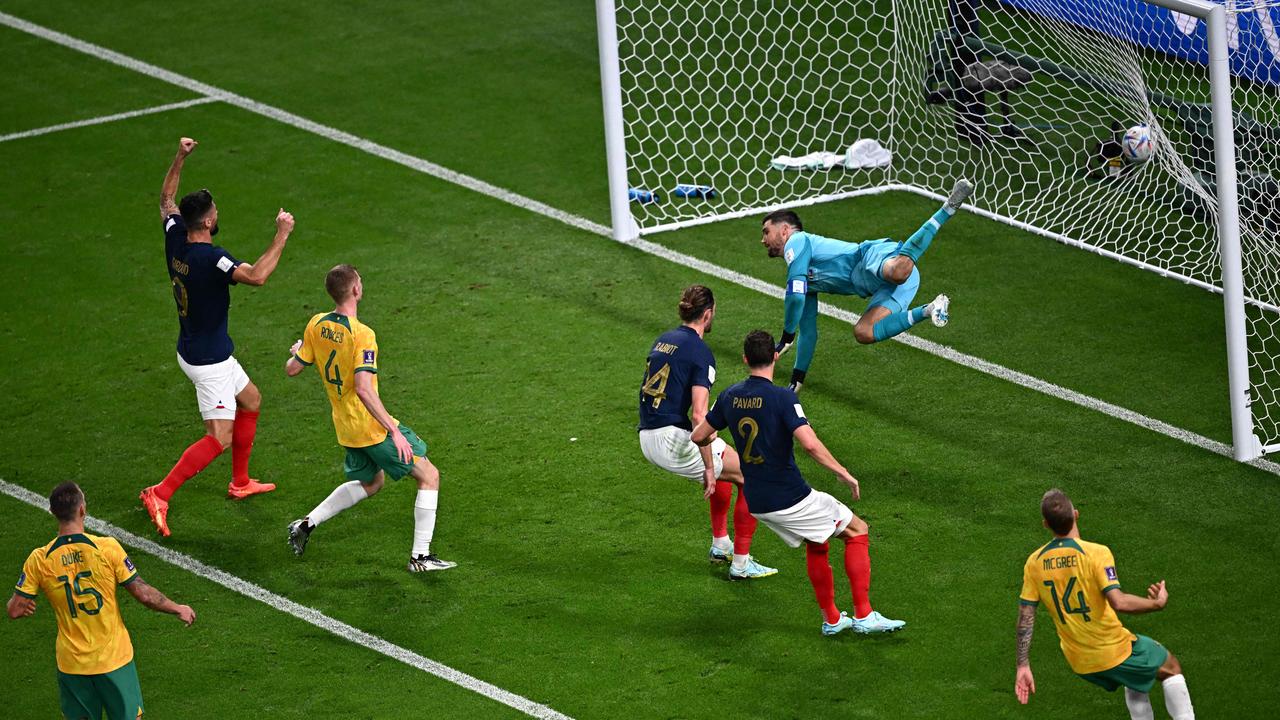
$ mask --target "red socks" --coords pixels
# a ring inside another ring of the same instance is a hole
[[[248,465],[253,446],[259,412],[237,409],[233,427],[232,456],[233,483],[238,486],[243,486],[249,482]]]
[[[734,554],[745,555],[749,554],[752,538],[757,526],[757,520],[751,515],[741,488],[739,488],[737,500],[734,509]]]
[[[846,571],[849,579],[853,598],[856,618],[864,618],[873,610],[869,598],[869,589],[871,573],[869,554],[869,536],[864,534],[845,539],[846,547],[844,559]]]
[[[840,621],[840,613],[835,603],[833,573],[828,560],[828,543],[818,544],[806,543],[806,559],[808,575],[815,592],[815,596],[824,616],[824,620],[829,624],[834,624]]]
[[[728,511],[733,497],[733,484],[726,482],[717,482],[715,491],[710,500],[710,511],[712,534],[714,538],[721,538],[728,535]]]
[[[213,435],[205,435],[198,441],[187,448],[178,462],[159,485],[155,489],[156,496],[167,502],[178,488],[190,478],[201,471],[223,452],[223,447]]]

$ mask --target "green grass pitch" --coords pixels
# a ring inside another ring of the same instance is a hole
[[[156,207],[159,185],[180,134],[202,141],[184,173],[183,189],[212,188],[221,208],[221,243],[243,259],[257,258],[281,204],[297,215],[297,230],[267,287],[234,289],[231,328],[239,359],[265,395],[252,471],[281,489],[240,504],[224,499],[231,461],[222,457],[175,496],[167,545],[392,642],[577,718],[1126,717],[1121,695],[1104,693],[1069,673],[1047,616],[1041,612],[1031,656],[1039,690],[1028,709],[1013,698],[1015,604],[1023,558],[1046,539],[1036,505],[1046,487],[1061,486],[1078,502],[1085,538],[1111,545],[1129,591],[1165,578],[1172,598],[1166,612],[1125,619],[1130,628],[1161,640],[1182,659],[1195,705],[1207,717],[1257,716],[1272,704],[1280,636],[1274,621],[1277,477],[1197,448],[896,344],[856,347],[848,327],[827,318],[803,400],[819,435],[864,484],[856,510],[872,525],[873,603],[910,624],[897,636],[822,638],[802,555],[761,527],[752,552],[782,572],[760,583],[732,584],[706,563],[707,509],[693,487],[646,464],[634,438],[636,394],[649,341],[673,324],[681,287],[707,281],[720,303],[712,335],[722,384],[738,379],[741,336],[753,328],[779,329],[780,302],[236,108],[217,103],[0,144],[0,241],[6,273],[0,387],[10,409],[0,417],[0,478],[43,494],[64,478],[84,485],[91,513],[148,538],[154,534],[136,499],[201,432],[192,390],[174,362],[174,320]],[[372,4],[255,5],[214,0],[194,17],[171,3],[117,7],[10,0],[2,10],[446,166],[598,222],[608,222],[592,4],[431,3],[391,10]],[[952,295],[953,324],[919,335],[1218,440],[1229,441],[1221,303],[1218,297],[962,213],[946,226],[924,260],[921,296]],[[144,578],[200,614],[192,629],[123,599],[150,717],[516,717],[515,711],[253,602],[142,553],[133,553]],[[312,314],[328,307],[322,276],[336,262],[357,264],[367,285],[360,318],[379,332],[383,400],[425,438],[444,477],[435,549],[460,567],[422,578],[402,571],[412,529],[412,486],[400,482],[320,528],[300,561],[284,547],[284,529],[343,479],[326,402],[315,374],[284,378],[285,352]],[[0,134],[189,99],[192,93],[0,27]],[[56,716],[52,613],[43,599],[35,619],[0,624],[0,693],[12,717]],[[806,209],[806,225],[848,239],[908,233],[931,213],[933,202],[896,194]],[[755,218],[660,235],[658,243],[769,281],[781,281],[781,263],[763,257]],[[55,532],[47,515],[0,497],[0,566],[15,576],[26,553]],[[815,487],[839,493],[831,476],[804,459],[800,465]],[[850,604],[837,570],[837,600]]]

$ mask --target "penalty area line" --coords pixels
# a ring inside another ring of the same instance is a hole
[[[71,129],[109,123],[172,110],[186,108],[219,101],[217,97],[200,97],[194,99],[92,118],[53,125],[4,135],[0,135],[0,142],[5,142],[38,136]]]
[[[609,227],[423,159],[230,92],[5,13],[0,12],[0,24],[18,30],[139,73],[218,100],[376,156],[509,204],[615,241]],[[1152,431],[1234,460],[1229,445],[1118,406],[910,334],[904,334],[893,339],[914,348],[988,375]],[[781,287],[640,238],[619,243],[690,269],[779,298],[784,295]],[[821,302],[820,314],[854,324],[859,315]],[[1245,463],[1280,476],[1280,464],[1261,458]]]
[[[255,600],[350,642],[359,645],[505,705],[532,717],[548,720],[573,720],[567,716],[547,706],[510,692],[335,619],[315,609],[302,605],[250,582],[92,516],[86,516],[85,526],[95,533],[114,537],[126,546],[131,547],[251,599]],[[0,492],[48,513],[48,499],[23,487],[0,479]]]

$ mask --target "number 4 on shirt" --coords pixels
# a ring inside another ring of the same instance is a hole
[[[1089,614],[1091,610],[1086,601],[1082,590],[1076,591],[1076,607],[1071,607],[1072,593],[1075,587],[1078,578],[1071,576],[1068,581],[1060,596],[1054,582],[1048,579],[1042,583],[1048,587],[1056,610],[1062,623],[1066,622],[1065,614],[1080,614],[1086,623],[1091,621]]]

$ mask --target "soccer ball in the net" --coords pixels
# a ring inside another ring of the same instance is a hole
[[[1149,127],[1145,124],[1130,127],[1126,132],[1121,143],[1124,156],[1130,162],[1141,163],[1146,161],[1152,156],[1153,146]]]

